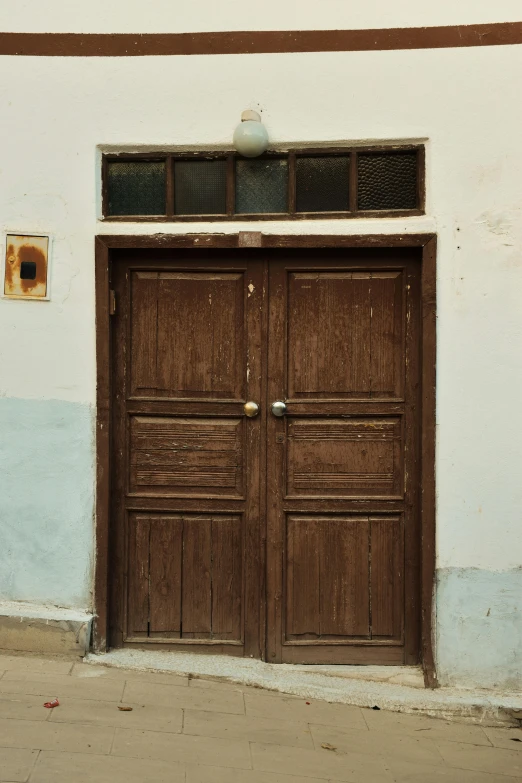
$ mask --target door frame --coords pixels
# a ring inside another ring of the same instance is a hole
[[[414,247],[420,250],[421,280],[421,436],[421,657],[426,687],[438,687],[433,651],[433,600],[435,569],[435,440],[436,404],[435,394],[436,364],[436,235],[431,233],[394,235],[279,235],[241,231],[229,234],[131,235],[99,235],[95,237],[96,377],[96,497],[95,516],[96,546],[95,555],[93,648],[99,653],[107,650],[109,613],[108,600],[109,565],[111,416],[111,251],[117,249],[199,249],[284,248],[349,249]]]

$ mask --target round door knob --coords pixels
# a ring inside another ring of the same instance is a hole
[[[275,401],[271,406],[271,411],[273,415],[277,417],[281,417],[285,415],[287,408],[286,404],[282,401]]]
[[[254,417],[258,415],[259,409],[259,405],[252,401],[247,401],[244,406],[244,412],[247,417]]]

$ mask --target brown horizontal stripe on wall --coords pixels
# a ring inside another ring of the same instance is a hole
[[[425,49],[522,44],[522,22],[453,26],[351,30],[212,32],[159,34],[118,34],[14,33],[0,33],[0,55],[45,56],[80,56],[84,57],[245,54]]]

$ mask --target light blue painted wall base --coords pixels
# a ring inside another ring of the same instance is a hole
[[[522,567],[501,572],[493,572],[472,568],[451,568],[439,570],[437,576],[437,624],[436,653],[439,684],[493,689],[522,690]]]
[[[95,476],[94,453],[94,410],[89,406],[70,402],[0,398],[0,600],[30,602],[91,611],[92,607],[92,568],[94,552],[94,530],[93,517]],[[438,676],[441,685],[489,688],[522,689],[522,568],[498,573],[473,568],[461,569],[438,570],[436,604],[436,653]]]
[[[0,600],[25,601],[88,610],[92,607],[91,587],[94,534],[93,518],[94,498],[94,442],[93,409],[88,405],[52,400],[29,400],[2,398],[0,402]]]

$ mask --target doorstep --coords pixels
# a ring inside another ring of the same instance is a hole
[[[416,667],[344,666],[311,666],[284,664],[271,664],[252,659],[218,655],[118,649],[102,654],[88,654],[84,660],[88,664],[147,671],[167,672],[261,688],[306,698],[399,712],[419,714],[446,719],[456,719],[488,726],[519,726],[522,720],[522,695],[514,693],[458,689],[443,687],[433,690],[423,688],[422,670]]]
[[[26,652],[66,656],[83,657],[89,648],[93,615],[64,608],[18,602],[0,602],[0,652]]]

